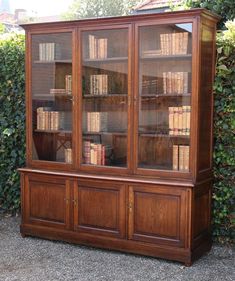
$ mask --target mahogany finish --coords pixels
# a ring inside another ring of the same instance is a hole
[[[211,209],[212,165],[212,125],[213,103],[212,89],[214,74],[216,23],[219,17],[203,9],[154,14],[63,22],[31,24],[23,25],[26,31],[26,88],[27,166],[18,170],[21,174],[22,236],[29,235],[146,255],[179,261],[189,265],[211,248]],[[188,42],[187,53],[181,55],[167,54],[148,55],[152,51],[159,52],[161,34],[181,31],[188,32]],[[168,118],[168,107],[191,106],[190,131],[188,135],[170,135],[167,130],[170,126]],[[188,72],[187,93],[164,93],[164,73],[169,71]],[[38,113],[39,109],[63,112],[64,122],[59,130],[38,129]],[[102,144],[108,151],[103,165],[87,163],[83,141],[90,141],[94,144]],[[174,170],[172,153],[174,146],[189,146],[189,169]],[[88,112],[107,112],[108,120],[104,130],[88,131],[86,118]],[[92,35],[103,40],[107,35],[108,57],[90,58],[88,53],[92,51],[86,42],[93,39]],[[92,75],[107,75],[112,82],[108,83],[108,95],[92,95],[91,79]],[[53,90],[66,88],[65,77],[72,74],[72,94],[52,94]],[[72,159],[68,160],[65,156],[66,149],[72,149]],[[43,48],[48,48],[47,58],[43,60]],[[116,40],[117,34],[126,40]],[[150,83],[152,88],[145,88]],[[152,35],[156,33],[156,41]]]

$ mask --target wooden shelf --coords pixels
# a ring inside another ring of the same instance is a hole
[[[182,97],[180,98],[187,97],[191,97],[191,93],[187,93],[189,94],[152,94],[144,95],[140,95],[141,98],[157,98],[168,97],[166,98],[173,97]]]
[[[143,60],[150,60],[150,61],[154,59],[155,60],[189,60],[193,57],[192,56],[191,54],[186,54],[184,55],[144,55],[140,56],[140,59]]]
[[[36,64],[46,64],[61,63],[70,63],[71,65],[72,61],[73,60],[57,60],[47,61],[37,60],[33,62]]]
[[[103,98],[118,97],[128,97],[128,94],[112,94],[100,95],[86,94],[82,96],[85,98]]]
[[[73,96],[71,93],[71,95],[67,94],[53,93],[54,94],[42,95],[33,95],[33,100],[38,99],[48,100],[49,101],[54,100],[55,97],[61,97],[66,98],[70,100],[72,100]]]
[[[175,135],[161,134],[148,132],[144,133],[143,132],[139,132],[139,135],[142,137],[158,137],[173,138],[181,138],[188,139],[191,137],[188,135]]]
[[[36,129],[33,131],[39,133],[43,133],[58,134],[62,133],[65,134],[72,134],[72,131],[68,130],[42,130]]]
[[[173,170],[172,167],[172,166],[156,165],[151,165],[143,164],[139,163],[138,166],[139,169],[145,169],[160,170]]]
[[[127,132],[90,132],[86,131],[88,132],[83,132],[83,135],[111,135],[109,134],[118,135],[125,135],[123,136],[127,135]]]
[[[110,58],[105,58],[101,59],[103,58],[93,59],[83,59],[83,63],[105,63],[120,62],[126,62],[128,61],[128,57],[114,57]]]

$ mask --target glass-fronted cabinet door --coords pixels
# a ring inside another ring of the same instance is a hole
[[[65,32],[63,33],[37,34],[32,35],[31,62],[32,66],[31,77],[32,115],[32,160],[51,161],[70,164],[73,162],[72,157],[72,69],[72,32]]]
[[[183,23],[181,24],[176,24],[141,26],[139,28],[139,49],[138,62],[139,68],[138,101],[138,105],[137,146],[138,150],[137,161],[137,168],[143,171],[150,170],[157,170],[189,172],[190,139],[191,101],[192,85],[191,81],[192,77],[192,23]]]
[[[128,133],[128,123],[130,92],[128,84],[129,76],[129,28],[116,28],[114,29],[83,30],[81,35],[82,41],[82,128],[81,162],[83,167],[99,167],[128,168],[128,142],[129,138]]]

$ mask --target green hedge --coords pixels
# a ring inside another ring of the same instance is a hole
[[[235,209],[235,19],[233,22],[229,21],[225,24],[228,30],[218,34],[217,39],[217,57],[216,74],[214,88],[214,96],[215,100],[214,115],[214,175],[213,198],[213,232],[215,239],[222,241],[231,241],[234,239],[235,229],[235,218],[234,213]]]
[[[235,190],[234,186],[235,180],[235,22],[229,22],[227,25],[228,31],[218,34],[217,45],[218,50],[217,65],[217,70],[214,89],[215,104],[214,125],[214,173],[213,202],[213,231],[214,239],[225,242],[229,241],[231,242],[234,236],[234,218]],[[24,82],[24,36],[14,36],[7,39],[0,39],[0,135],[0,209],[7,211],[14,212],[18,211],[20,204],[19,174],[15,170],[24,164],[25,158],[25,125]]]
[[[25,89],[24,68],[24,55],[25,51],[23,35],[10,35],[4,38],[1,34],[0,41],[0,209],[4,211],[16,212],[20,206],[19,173],[15,170],[19,167],[24,165],[25,157],[25,97],[24,93]]]

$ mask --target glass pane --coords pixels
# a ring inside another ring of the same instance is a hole
[[[71,163],[72,161],[72,41],[71,33],[54,33],[48,34],[32,35],[32,39],[32,114],[33,118],[32,122],[33,130],[33,159],[38,160],[42,160]]]
[[[138,143],[138,168],[169,170],[184,171],[189,171],[190,122],[191,104],[191,90],[192,48],[192,24],[169,24],[167,25],[141,27],[139,31],[139,112]]]
[[[87,165],[91,165],[124,167],[127,166],[127,137],[128,117],[127,117],[128,103],[128,29],[116,29],[114,30],[104,30],[84,32],[82,36],[82,51],[83,55],[82,68],[82,74],[83,116],[83,131],[82,135],[83,141],[83,157],[82,162]],[[121,37],[121,41],[116,39]]]

